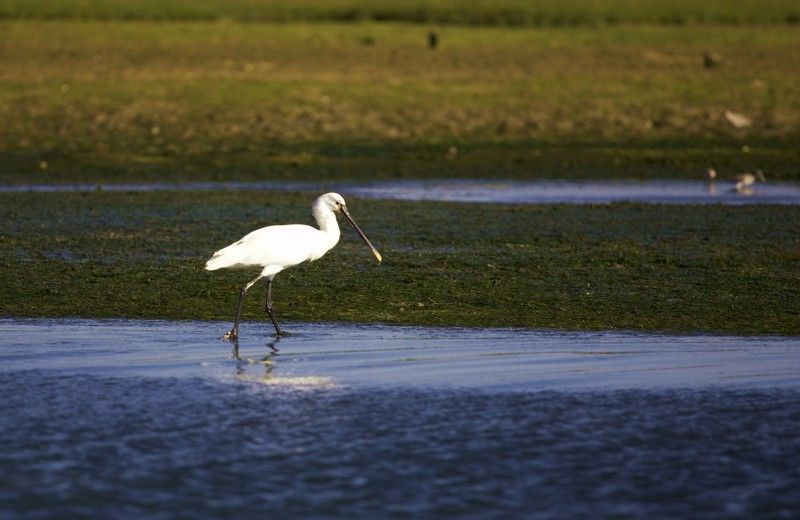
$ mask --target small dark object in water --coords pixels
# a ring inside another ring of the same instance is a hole
[[[437,47],[439,39],[438,33],[435,31],[430,31],[428,34],[428,45],[430,49],[434,49]]]

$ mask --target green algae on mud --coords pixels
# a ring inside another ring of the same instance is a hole
[[[277,315],[290,327],[291,321],[349,321],[474,326],[512,326],[567,329],[620,329],[799,334],[800,326],[800,208],[780,206],[659,206],[624,204],[605,206],[542,206],[348,200],[353,213],[385,258],[379,267],[346,226],[340,244],[319,261],[290,269],[276,276],[274,299]],[[170,318],[231,320],[239,287],[250,275],[242,271],[205,272],[202,266],[211,253],[257,227],[276,223],[309,222],[310,195],[231,192],[0,194],[0,315]],[[245,319],[263,319],[263,295],[255,290],[246,302]]]

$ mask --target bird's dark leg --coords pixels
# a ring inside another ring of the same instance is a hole
[[[232,329],[223,335],[221,339],[232,341],[236,341],[238,338],[238,332],[244,297],[249,289],[259,280],[263,277],[259,275],[241,288],[235,321]]]
[[[279,326],[272,309],[271,291],[272,287],[272,278],[268,278],[268,283],[266,295],[265,306],[267,312],[275,328],[277,336],[280,337],[283,333]]]

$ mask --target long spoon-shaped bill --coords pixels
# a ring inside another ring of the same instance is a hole
[[[381,263],[382,257],[353,219],[346,207],[342,206],[341,210],[343,214],[369,248],[376,258],[379,264]]]

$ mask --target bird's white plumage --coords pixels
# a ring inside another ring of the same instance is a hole
[[[266,309],[278,335],[282,332],[272,309],[271,298],[272,279],[275,275],[286,268],[308,261],[312,261],[321,257],[339,242],[340,232],[335,213],[340,213],[346,218],[369,248],[380,264],[381,256],[354,221],[346,207],[344,199],[338,193],[327,193],[317,198],[312,205],[312,213],[320,229],[299,224],[269,226],[253,231],[232,244],[215,252],[205,265],[205,269],[211,271],[224,268],[237,268],[262,267],[261,273],[241,288],[239,302],[233,328],[222,337],[232,341],[237,339],[243,299],[248,290],[259,280],[263,278],[268,282],[266,301]]]
[[[284,269],[304,262],[318,259],[337,244],[340,237],[340,232],[335,214],[345,203],[343,198],[335,193],[328,193],[317,198],[312,205],[312,213],[320,229],[301,224],[277,225],[260,228],[246,235],[236,242],[215,252],[205,265],[206,270],[215,270],[223,268],[243,268],[259,266],[263,268],[261,276],[273,276]]]
[[[261,228],[250,233],[238,241],[216,252],[206,264],[206,270],[215,270],[223,268],[244,268],[261,266],[263,276],[271,276],[286,268],[308,261],[316,260],[337,244],[340,235],[338,227],[324,231],[306,225],[295,224],[291,225],[278,225]]]

